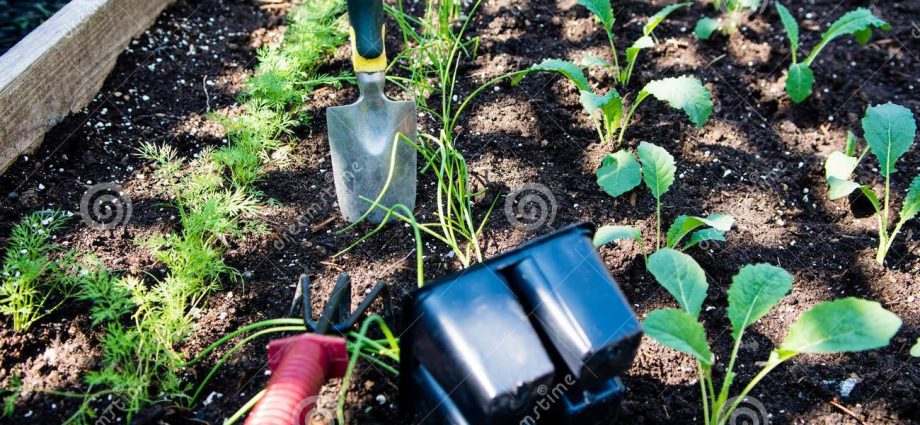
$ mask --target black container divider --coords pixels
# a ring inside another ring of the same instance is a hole
[[[618,377],[631,366],[643,332],[633,311],[590,242],[595,228],[582,222],[535,239],[477,265],[438,280],[413,293],[405,302],[401,357],[401,407],[413,423],[470,425],[513,424],[583,424],[608,423],[626,389]]]

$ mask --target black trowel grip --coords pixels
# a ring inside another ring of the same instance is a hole
[[[360,67],[359,61],[369,61],[380,58],[384,53],[383,28],[384,17],[382,0],[347,0],[348,15],[350,24],[353,30],[353,47],[355,51],[354,59],[356,68]]]

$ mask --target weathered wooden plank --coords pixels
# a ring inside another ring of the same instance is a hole
[[[149,27],[172,0],[73,0],[0,58],[0,173],[6,170],[19,155],[33,151],[41,144],[45,133],[69,114],[85,107],[98,92],[121,52],[133,38]]]

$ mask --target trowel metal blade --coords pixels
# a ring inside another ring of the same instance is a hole
[[[394,141],[396,146],[393,176],[379,204],[389,208],[400,203],[410,209],[414,208],[416,193],[417,154],[414,147],[396,135],[400,133],[415,143],[417,135],[417,116],[415,103],[411,101],[392,101],[383,94],[385,74],[381,72],[373,73],[359,73],[357,77],[360,95],[355,104],[327,108],[327,122],[337,200],[343,214],[348,221],[355,222],[372,207],[372,203],[384,189],[390,170]],[[374,208],[366,219],[377,224],[383,220],[387,212],[380,208]]]

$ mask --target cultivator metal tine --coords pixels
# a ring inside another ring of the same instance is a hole
[[[341,315],[343,308],[347,310],[348,307],[343,305],[343,301],[350,304],[351,296],[351,281],[349,276],[343,273],[339,277],[331,295],[314,330],[315,333],[324,334],[328,332],[333,327],[333,320],[338,318]]]
[[[376,299],[382,296],[385,317],[392,317],[392,309],[389,297],[389,287],[382,281],[378,281],[353,312],[350,312],[352,294],[350,277],[346,272],[339,276],[335,287],[320,316],[318,321],[313,320],[311,279],[305,274],[300,275],[299,282],[289,314],[291,316],[297,314],[298,298],[300,301],[301,309],[305,325],[309,331],[320,334],[333,333],[343,334],[353,327],[364,315]]]
[[[365,298],[358,306],[352,314],[335,326],[334,330],[339,333],[343,333],[347,330],[353,328],[371,306],[375,299],[381,296],[384,306],[384,317],[392,317],[391,306],[389,300],[389,286],[382,281],[378,281]]]

